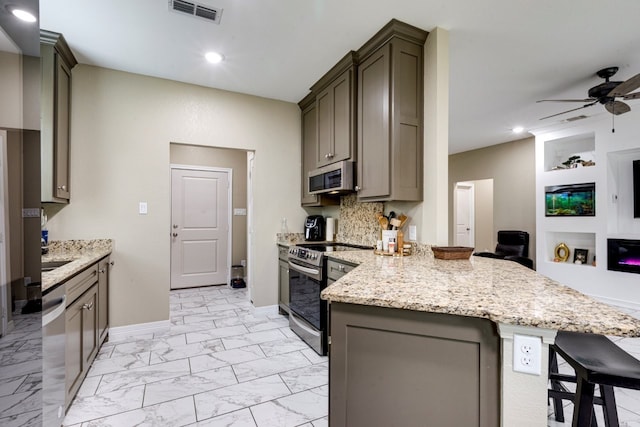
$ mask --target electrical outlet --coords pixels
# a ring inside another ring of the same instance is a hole
[[[537,375],[541,375],[542,342],[540,337],[514,334],[513,347],[513,369],[514,371]]]
[[[139,214],[144,215],[146,215],[148,212],[148,206],[147,202],[139,202]]]
[[[241,260],[240,264],[244,267],[246,267],[246,260]]]

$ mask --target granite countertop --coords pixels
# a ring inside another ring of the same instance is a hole
[[[49,252],[42,256],[42,262],[61,261],[72,261],[67,264],[50,271],[42,273],[41,288],[43,293],[68,279],[111,253],[113,248],[113,241],[109,239],[97,239],[95,240],[83,240],[51,241],[48,246]]]
[[[342,260],[360,265],[325,289],[321,295],[323,299],[336,302],[486,318],[498,323],[617,336],[640,336],[640,321],[618,310],[513,262],[472,256],[469,260],[436,260],[431,253],[401,257],[375,256],[372,251],[347,251],[328,254],[330,259]]]

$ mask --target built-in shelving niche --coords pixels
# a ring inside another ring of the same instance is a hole
[[[564,264],[579,267],[589,267],[593,266],[594,258],[596,254],[596,234],[585,232],[558,232],[550,231],[545,233],[546,247],[545,255],[547,255],[544,261],[556,264]],[[563,242],[570,249],[569,257],[566,262],[554,262],[556,247]],[[584,249],[588,251],[587,256],[586,263],[580,264],[574,264],[575,249]]]
[[[640,149],[633,149],[607,153],[607,160],[608,164],[607,171],[607,212],[608,216],[607,227],[608,237],[615,238],[636,239],[640,239],[640,218],[634,218],[633,205],[633,173],[632,164],[634,160],[640,160]]]
[[[544,171],[552,171],[563,170],[563,163],[573,156],[580,156],[580,160],[587,162],[596,162],[595,142],[595,137],[594,133],[589,133],[573,136],[545,141],[544,146]],[[579,161],[574,167],[577,168],[583,167]]]

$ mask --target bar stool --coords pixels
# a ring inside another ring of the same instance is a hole
[[[551,388],[548,393],[553,402],[556,421],[563,422],[564,418],[562,406],[562,400],[573,400],[574,406],[572,426],[577,427],[596,426],[593,408],[594,404],[602,405],[604,414],[605,426],[610,427],[619,427],[614,392],[614,387],[634,389],[640,390],[640,361],[623,350],[603,335],[559,331],[549,353],[549,378],[551,382]],[[575,376],[559,374],[556,355],[560,355],[575,371]],[[572,382],[577,384],[575,394],[570,392],[561,382]],[[600,391],[600,398],[594,396],[595,385],[599,385]]]

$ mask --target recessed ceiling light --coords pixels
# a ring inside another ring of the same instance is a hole
[[[29,22],[29,23],[36,22],[36,17],[32,14],[31,13],[24,10],[18,9],[15,9],[11,10],[12,14],[22,21]]]
[[[525,129],[521,126],[517,126],[512,129],[513,133],[522,133],[524,130]]]
[[[205,54],[205,56],[206,60],[211,63],[215,64],[219,63],[224,59],[223,55],[220,54],[216,52],[209,52]]]

